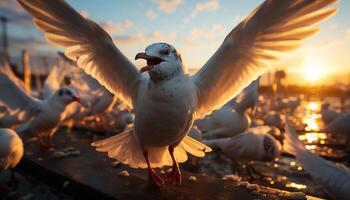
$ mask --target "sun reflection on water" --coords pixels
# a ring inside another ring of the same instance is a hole
[[[307,186],[302,184],[298,184],[293,182],[289,183],[287,183],[286,186],[288,188],[295,188],[300,190],[308,188],[307,187]]]
[[[311,133],[306,133],[303,135],[299,135],[299,139],[302,141],[307,141],[307,143],[314,143],[319,141],[323,141],[324,144],[324,140],[328,139],[327,138],[327,135],[324,133],[317,133],[313,132]]]

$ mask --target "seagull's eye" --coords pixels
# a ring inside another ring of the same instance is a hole
[[[169,55],[170,52],[169,49],[165,49],[163,52],[164,55]]]
[[[63,94],[63,90],[60,90],[58,94],[60,95],[58,96],[62,96]]]
[[[67,95],[71,95],[73,94],[69,91],[67,91],[66,93]]]

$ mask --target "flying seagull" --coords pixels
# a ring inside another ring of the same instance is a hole
[[[64,55],[77,62],[78,66],[97,80],[118,98],[124,101],[135,110],[135,130],[124,133],[92,144],[99,151],[108,152],[109,157],[116,159],[135,168],[148,168],[151,183],[161,186],[164,182],[155,172],[152,167],[173,166],[172,170],[167,179],[173,183],[181,183],[181,176],[178,164],[187,160],[186,152],[198,156],[202,156],[211,149],[187,136],[194,120],[202,117],[221,107],[267,70],[271,61],[279,58],[281,53],[297,48],[302,40],[316,33],[318,29],[312,25],[326,18],[335,13],[336,8],[320,10],[337,0],[269,0],[264,2],[231,31],[217,51],[199,71],[193,76],[189,76],[180,55],[174,47],[165,43],[157,43],[149,45],[143,53],[138,53],[135,58],[147,60],[147,66],[143,67],[139,71],[123,54],[116,46],[111,38],[102,28],[92,21],[82,16],[63,0],[17,0],[34,18],[34,22],[45,34],[46,39],[53,44],[67,48]],[[149,77],[142,76],[141,72],[148,72]]]

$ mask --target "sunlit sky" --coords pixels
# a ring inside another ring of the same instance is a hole
[[[66,1],[82,14],[97,22],[111,34],[118,47],[132,60],[137,53],[144,50],[147,45],[158,41],[170,43],[175,46],[182,55],[185,65],[189,68],[195,69],[200,68],[215,51],[229,32],[233,28],[247,15],[260,4],[262,0],[206,0],[200,1],[188,0],[73,0]],[[273,64],[277,69],[284,69],[291,73],[287,82],[294,83],[334,83],[340,80],[347,82],[350,77],[350,0],[344,0],[335,5],[340,9],[336,15],[318,25],[321,29],[320,33],[303,43],[302,47],[297,50],[287,54],[280,62]],[[54,54],[57,50],[43,42],[43,35],[32,24],[30,20],[26,20],[26,14],[14,0],[0,0],[0,15],[7,15],[13,19],[9,26],[10,43],[11,50],[15,56],[24,48],[29,49],[32,55]],[[133,61],[139,66],[144,63]]]

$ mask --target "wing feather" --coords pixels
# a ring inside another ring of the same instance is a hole
[[[34,17],[34,22],[45,34],[47,41],[55,45],[61,46],[66,48],[65,55],[76,62],[78,66],[84,70],[88,74],[95,78],[105,87],[119,98],[125,101],[131,108],[133,100],[136,96],[138,87],[142,77],[136,68],[119,50],[114,44],[111,38],[102,28],[92,21],[83,17],[66,3],[62,0],[18,0],[21,5]]]
[[[271,64],[271,62],[276,60],[280,57],[282,53],[298,48],[301,44],[302,40],[315,34],[319,29],[312,25],[325,19],[335,13],[336,9],[332,8],[328,9],[323,8],[337,1],[335,0],[266,0],[235,28],[229,34],[219,48],[207,62],[192,78],[197,88],[198,102],[196,116],[200,118],[223,106],[227,102],[242,91],[246,86],[265,72]]]
[[[41,101],[30,96],[21,88],[6,75],[1,73],[0,74],[0,101],[4,102],[11,110],[21,110],[34,111],[38,108],[40,107]]]

